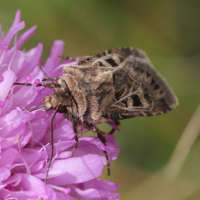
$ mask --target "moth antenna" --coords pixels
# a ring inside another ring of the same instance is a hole
[[[59,106],[58,106],[52,117],[51,122],[51,145],[52,147],[51,151],[52,149],[51,155],[47,169],[45,181],[45,186],[47,184],[47,180],[49,172],[49,171],[51,164],[54,154],[54,144],[53,139],[54,141],[53,132],[53,122],[58,111]]]
[[[56,84],[52,81],[52,79],[48,77],[48,76],[44,71],[42,67],[43,66],[39,66],[40,69],[48,81],[53,85],[54,85],[54,88],[56,88]]]

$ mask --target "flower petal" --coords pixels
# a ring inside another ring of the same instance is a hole
[[[111,182],[102,180],[100,179],[93,179],[95,180],[88,181],[84,183],[74,185],[71,189],[72,189],[71,195],[72,195],[78,198],[78,199],[99,200],[117,200],[120,198],[120,194],[118,193],[114,193],[119,187],[120,186],[119,184],[115,184]]]
[[[38,26],[33,26],[33,27],[26,31],[18,40],[17,45],[16,43],[16,48],[19,49],[23,43],[27,40],[33,35],[35,30],[37,27]]]
[[[1,167],[5,166],[9,168],[10,167],[11,167],[15,160],[16,156],[16,150],[13,148],[8,148],[4,150],[2,150],[2,151],[0,159],[0,166],[3,166]]]
[[[8,137],[14,136],[14,134],[13,130],[14,130],[21,124],[22,118],[21,111],[16,109],[14,110],[13,110],[7,114],[1,117],[0,118],[0,133],[1,137],[6,137],[10,136]],[[10,135],[11,134],[13,135]]]
[[[0,167],[0,182],[1,182],[9,177],[11,173],[10,170],[9,170],[5,167]]]
[[[23,66],[18,75],[18,79],[22,79],[20,78],[25,77],[29,75],[38,64],[39,63],[43,48],[43,45],[40,43],[39,43],[36,48],[33,49],[25,54],[26,58],[27,56],[25,63],[24,61]]]
[[[69,195],[64,194],[64,193],[59,191],[55,191],[56,195],[59,200],[76,200],[74,198]]]
[[[74,196],[79,199],[96,200],[117,200],[120,198],[120,194],[118,193],[114,193],[120,186],[119,184],[115,184],[111,182],[102,180],[100,179],[96,179],[83,183],[74,185],[72,188],[72,190],[71,195]]]
[[[104,165],[108,164],[107,163],[107,161],[103,152],[103,151],[107,151],[109,159],[109,161],[112,161],[116,159],[119,153],[119,147],[115,142],[115,138],[117,138],[113,135],[108,135],[105,137],[107,142],[105,143],[107,144],[106,146],[96,137],[83,137],[79,138],[79,144],[77,149],[75,153],[74,154],[75,158],[77,156],[79,157],[88,154],[93,153],[102,157]],[[86,147],[87,145],[87,149]]]
[[[26,174],[22,173],[18,173],[13,175],[10,180],[10,182],[9,184],[7,180],[7,188],[11,189],[9,190],[6,189],[0,190],[0,194],[1,198],[5,198],[7,197],[12,198],[16,198],[19,200],[28,200],[39,199],[39,197],[43,199],[49,199],[50,195],[52,200],[57,200],[55,193],[49,186],[45,187],[45,183],[43,182],[39,179],[31,175]]]
[[[53,72],[57,69],[55,69],[55,65],[58,65],[59,61],[62,59],[59,57],[63,55],[64,42],[61,40],[56,40],[53,45],[51,49],[51,53],[49,58],[48,58],[46,63],[44,67],[45,72],[48,76],[53,78],[58,76],[60,74]]]
[[[17,78],[15,74],[12,70],[9,69],[9,70],[4,71],[2,75],[4,77],[4,81],[0,82],[0,101],[4,101],[6,98],[13,84],[16,80]]]
[[[16,13],[15,18],[13,24],[10,29],[8,33],[5,37],[1,43],[1,47],[3,47],[4,43],[5,44],[9,45],[13,37],[17,32],[25,27],[25,22],[20,22],[20,18],[21,12],[18,10]]]
[[[93,179],[101,175],[103,169],[103,165],[102,161],[100,157],[96,155],[88,154],[90,155],[82,156],[84,157],[71,158],[63,160],[59,160],[53,161],[50,169],[49,174],[48,183],[50,184],[61,185],[65,185],[79,183]],[[40,176],[41,178],[45,178],[46,172],[46,170],[41,170],[42,173],[43,171],[43,175],[41,174]]]

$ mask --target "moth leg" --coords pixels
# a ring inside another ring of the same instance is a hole
[[[94,132],[96,132],[98,137],[103,144],[106,145],[105,133],[103,132],[95,126],[91,124],[89,124],[85,122],[85,124],[84,122],[85,127]],[[107,151],[103,151],[107,161],[107,173],[109,177],[110,174],[110,164],[108,155]]]
[[[47,184],[47,180],[49,172],[49,170],[51,165],[52,159],[53,161],[54,151],[54,142],[53,127],[53,123],[56,115],[58,111],[59,106],[58,106],[55,111],[52,117],[51,122],[51,145],[52,149],[50,150],[52,150],[50,160],[49,158],[49,163],[47,167],[47,169],[45,181],[45,186]]]
[[[72,158],[74,154],[74,153],[76,150],[78,146],[78,141],[77,128],[77,123],[75,119],[74,118],[73,116],[72,119],[72,123],[73,129],[75,136],[75,140],[76,142],[72,151],[71,156]]]
[[[110,135],[115,134],[113,133],[117,130],[113,128],[112,128],[110,132],[107,134],[112,134]],[[120,125],[120,123],[117,119],[114,123],[118,126]]]

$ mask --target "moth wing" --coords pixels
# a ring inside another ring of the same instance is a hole
[[[110,107],[106,111],[104,115],[105,118],[109,118],[114,120],[118,120],[130,118],[140,116],[151,116],[156,115],[163,114],[173,109],[178,105],[178,101],[172,90],[167,83],[163,77],[158,73],[157,73],[144,52],[133,48],[135,54],[131,54],[117,67],[113,73],[113,85],[115,89],[115,95],[114,100]],[[138,51],[139,56],[135,53]]]

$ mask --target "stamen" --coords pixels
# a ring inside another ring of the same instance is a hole
[[[17,139],[18,147],[19,153],[22,160],[26,169],[27,169],[27,174],[30,174],[31,176],[31,172],[29,167],[21,152],[21,148],[19,143],[19,139]]]
[[[49,166],[48,164],[47,171],[45,181],[45,186],[47,184],[47,180],[49,171],[53,157],[54,153],[54,143],[53,139],[54,141],[53,132],[53,122],[58,111],[59,107],[58,105],[58,107],[54,113],[51,120],[51,141],[52,151],[51,156],[49,162]]]
[[[31,139],[30,147],[33,148],[35,139],[34,138],[35,134],[34,136],[34,133],[31,122],[29,121],[28,120],[28,125],[32,134]]]
[[[50,144],[48,143],[45,145],[44,145],[40,142],[36,140],[34,141],[39,144],[40,144],[42,148],[39,150],[39,152],[44,151],[46,154],[47,156],[47,152],[46,147]],[[46,165],[45,166],[47,165],[47,158],[45,161]]]

